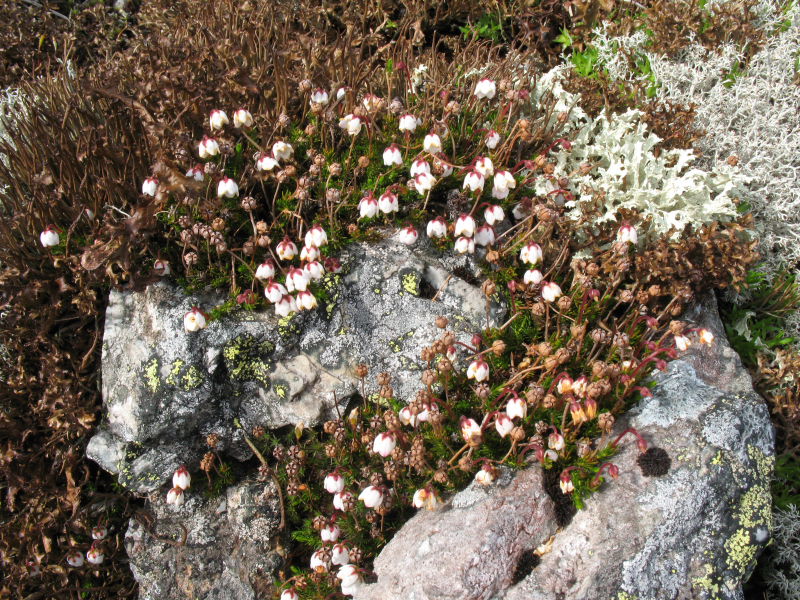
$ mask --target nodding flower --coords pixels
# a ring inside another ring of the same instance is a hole
[[[310,96],[310,102],[316,104],[323,106],[327,105],[329,102],[329,97],[328,92],[321,88],[317,88]]]
[[[354,136],[360,133],[363,123],[362,119],[352,114],[348,114],[339,121],[339,127],[342,129],[347,131],[348,135]]]
[[[189,472],[185,465],[181,465],[175,472],[173,475],[172,481],[174,487],[179,487],[184,490],[189,489],[191,482],[191,477]]]
[[[524,419],[527,415],[527,404],[522,398],[514,397],[508,401],[506,408],[506,412],[511,419],[517,418]]]
[[[477,229],[475,235],[474,240],[477,245],[485,247],[495,243],[496,238],[494,230],[490,225],[484,224]]]
[[[399,211],[399,203],[398,196],[394,192],[387,190],[378,198],[378,207],[382,213],[387,214]]]
[[[256,166],[257,170],[262,171],[271,171],[276,168],[279,164],[277,160],[273,157],[271,152],[266,152],[264,153],[260,153],[258,158],[256,162]]]
[[[332,524],[323,528],[320,532],[321,540],[324,542],[336,542],[341,534],[341,530],[336,524]]]
[[[276,249],[276,253],[280,259],[288,261],[293,259],[298,254],[297,246],[286,236],[282,241],[277,244]]]
[[[523,280],[525,284],[530,285],[538,285],[543,280],[543,276],[541,272],[537,269],[529,269],[524,275]]]
[[[412,162],[409,173],[412,178],[420,174],[431,174],[431,169],[430,164],[426,161],[422,159],[417,159]]]
[[[435,184],[436,180],[433,176],[427,173],[420,173],[414,177],[414,186],[416,190],[419,194],[424,196]]]
[[[560,287],[554,282],[547,282],[542,287],[541,294],[543,299],[549,302],[553,302],[557,299],[562,295],[562,291]]]
[[[335,471],[328,474],[325,478],[323,484],[326,491],[332,494],[339,493],[343,491],[345,484],[345,479],[337,472]]]
[[[495,427],[498,433],[501,437],[505,437],[510,434],[514,426],[512,419],[508,414],[504,413],[499,413],[495,419]]]
[[[378,508],[383,503],[384,495],[380,488],[375,486],[369,485],[359,494],[358,499],[362,501],[367,508]]]
[[[218,185],[217,192],[218,197],[236,198],[239,194],[238,186],[235,181],[225,176],[220,181]]]
[[[495,224],[503,221],[505,217],[505,214],[501,206],[497,205],[488,205],[484,211],[484,218],[487,224],[492,226]],[[495,175],[495,180],[497,177]]]
[[[510,194],[510,190],[516,188],[516,180],[510,172],[505,170],[495,172],[493,182],[492,197],[499,200],[507,198]]]
[[[412,245],[416,242],[418,238],[418,234],[416,230],[413,226],[410,225],[400,230],[398,237],[400,242],[406,245]]]
[[[454,235],[457,236],[463,236],[471,238],[475,235],[476,225],[474,218],[468,214],[462,213],[457,219],[455,224]]]
[[[496,478],[497,471],[492,465],[488,463],[484,463],[480,470],[476,473],[475,477],[475,481],[480,484],[485,486],[493,483]]]
[[[485,177],[491,177],[494,173],[494,167],[492,162],[490,158],[486,157],[479,157],[475,160],[474,169],[480,173]]]
[[[559,483],[562,493],[566,495],[572,493],[574,490],[574,485],[570,474],[568,470],[564,470],[561,474],[559,479]]]
[[[285,161],[290,160],[293,154],[293,147],[289,144],[283,141],[278,141],[273,144],[272,149],[272,153],[276,160],[281,161]]]
[[[392,454],[396,446],[396,436],[391,432],[382,432],[375,437],[372,448],[374,453],[378,454],[382,457],[385,458]]]
[[[186,171],[185,176],[193,179],[196,181],[203,181],[205,177],[205,171],[202,165],[198,164],[193,167],[191,167]]]
[[[467,370],[467,379],[474,379],[479,383],[488,380],[489,376],[489,367],[487,363],[481,359],[478,359],[471,362]]]
[[[563,435],[557,431],[555,431],[548,436],[548,447],[554,451],[559,452],[564,449],[565,445],[565,441]]]
[[[473,239],[469,237],[463,236],[458,238],[455,242],[454,247],[455,251],[460,254],[470,254],[474,253],[475,249],[475,243]]]
[[[229,119],[224,111],[215,109],[210,112],[209,123],[211,130],[219,130],[223,129],[225,125],[229,124]]]
[[[460,420],[460,429],[464,440],[469,444],[476,445],[480,443],[482,436],[482,429],[474,419],[462,416]]]
[[[258,266],[255,272],[255,278],[262,282],[267,281],[274,278],[276,272],[274,263],[271,259],[267,259]]]
[[[301,600],[298,594],[294,588],[290,588],[285,590],[281,593],[280,600]]]
[[[265,290],[265,296],[270,302],[274,304],[280,301],[288,292],[284,285],[278,282],[272,281],[266,285]]]
[[[447,222],[440,216],[433,219],[428,222],[426,230],[428,237],[433,238],[441,238],[447,236]]]
[[[205,328],[207,324],[207,319],[203,312],[198,307],[192,307],[184,316],[184,328],[187,333],[195,332]]]
[[[274,304],[275,308],[276,315],[280,317],[287,317],[291,314],[297,311],[297,306],[295,301],[293,297],[287,294],[283,296],[280,301]]]
[[[303,267],[303,271],[309,280],[310,281],[316,281],[320,280],[323,276],[325,272],[323,265],[316,260],[313,260],[306,263]]]
[[[630,243],[634,245],[638,242],[637,230],[628,222],[624,222],[617,232],[617,242],[624,243]]]
[[[360,218],[372,218],[376,216],[379,210],[379,205],[373,194],[371,192],[360,199],[359,206]]]
[[[343,565],[348,564],[350,559],[349,555],[349,551],[346,546],[342,543],[335,543],[331,549],[331,563],[334,565]]]
[[[156,195],[158,183],[158,179],[154,177],[147,177],[142,184],[141,191],[143,195],[154,196]]]
[[[399,147],[395,144],[392,144],[384,150],[383,155],[383,161],[385,166],[389,167],[395,165],[402,166],[403,162],[402,154]]]
[[[421,122],[420,120],[410,113],[406,113],[400,117],[399,122],[399,130],[402,132],[406,132],[410,133],[414,132],[417,127]]]
[[[483,190],[485,179],[483,175],[476,170],[470,170],[465,177],[463,183],[463,189],[468,189],[473,192],[479,192]]]
[[[234,112],[233,119],[235,128],[239,128],[252,127],[253,123],[253,118],[251,113],[247,109],[241,108]]]
[[[185,500],[185,495],[183,489],[177,486],[175,486],[169,490],[166,499],[166,503],[172,505],[179,506],[183,504]]]
[[[86,554],[86,559],[90,564],[94,565],[98,565],[102,563],[104,559],[104,554],[101,548],[94,542]]]
[[[40,234],[40,242],[44,248],[55,246],[59,244],[60,240],[59,233],[51,226],[47,226]]]
[[[437,154],[442,151],[442,145],[440,137],[434,133],[430,133],[425,136],[423,144],[424,151],[430,154]]]
[[[700,329],[698,333],[699,335],[699,341],[704,344],[712,344],[714,340],[714,336],[710,330],[704,329]]]
[[[219,146],[216,140],[207,136],[204,136],[198,146],[198,154],[201,159],[204,159],[219,155],[220,151]]]
[[[317,300],[313,294],[310,291],[306,290],[300,292],[297,296],[296,302],[299,309],[302,310],[312,310],[318,306]]]
[[[328,238],[324,229],[319,225],[315,225],[306,232],[304,241],[307,246],[315,246],[319,248],[325,246],[328,242]]]
[[[434,510],[440,503],[436,495],[435,491],[428,487],[416,490],[413,496],[412,503],[416,508],[424,508],[428,510]]]
[[[528,242],[520,251],[520,259],[523,263],[535,265],[543,261],[543,255],[541,247],[536,242]]]
[[[487,135],[485,141],[486,146],[490,149],[495,149],[499,143],[501,139],[501,137],[497,131],[491,130]]]
[[[288,271],[286,278],[286,287],[289,292],[302,291],[306,291],[309,281],[307,276],[302,269],[292,267]]]
[[[496,85],[494,81],[487,78],[483,78],[478,81],[473,93],[479,99],[493,99],[496,94]]]

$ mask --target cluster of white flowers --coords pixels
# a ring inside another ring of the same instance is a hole
[[[108,528],[103,525],[97,525],[91,529],[92,545],[85,555],[76,549],[68,551],[65,558],[68,565],[74,568],[79,568],[83,566],[85,562],[94,565],[98,565],[102,563],[104,559],[104,554],[101,543],[108,535]]]
[[[185,491],[189,489],[191,482],[191,477],[186,467],[182,465],[174,472],[172,480],[173,486],[168,492],[166,498],[166,503],[176,506],[182,505],[185,501]]]

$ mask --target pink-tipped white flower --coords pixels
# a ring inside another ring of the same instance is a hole
[[[273,144],[272,149],[272,153],[276,160],[281,161],[285,161],[290,160],[293,154],[293,147],[289,144],[283,141],[278,141]]]
[[[307,231],[304,238],[306,246],[315,246],[320,248],[328,244],[328,238],[324,229],[319,225],[315,225]]]
[[[476,223],[473,217],[463,212],[457,219],[455,224],[454,235],[457,236],[473,237],[476,229]]]
[[[320,531],[321,540],[324,542],[336,542],[341,534],[341,529],[336,525],[332,524],[325,527]]]
[[[353,496],[350,492],[346,491],[342,491],[334,494],[333,501],[333,505],[335,509],[345,512],[352,508],[354,502],[353,500]]]
[[[496,238],[494,230],[490,225],[484,224],[477,229],[475,235],[474,240],[477,245],[485,247],[494,243]]]
[[[179,487],[184,490],[189,489],[191,482],[191,477],[189,472],[185,465],[181,465],[175,472],[173,475],[172,481],[174,487]]]
[[[306,263],[303,267],[303,271],[306,275],[309,281],[318,281],[324,276],[325,270],[322,264],[315,260]]]
[[[400,117],[399,122],[399,130],[402,132],[408,132],[410,133],[415,131],[420,121],[415,117],[408,112]]]
[[[157,259],[153,265],[153,269],[156,274],[160,276],[166,276],[171,274],[171,269],[169,261],[162,259]]]
[[[487,135],[485,141],[486,146],[490,149],[495,149],[499,143],[501,139],[501,137],[497,131],[491,130]]]
[[[334,471],[326,476],[324,480],[323,485],[326,491],[332,494],[336,494],[343,491],[345,484],[345,480],[339,473]]]
[[[543,284],[542,288],[541,293],[543,299],[549,302],[553,302],[559,298],[562,294],[562,290],[558,284],[554,282],[548,282]]]
[[[292,267],[288,271],[286,278],[286,287],[289,292],[302,291],[306,291],[309,281],[307,275],[300,269]]]
[[[332,546],[331,551],[331,563],[334,565],[345,565],[350,562],[349,551],[345,544],[341,543],[337,543]]]
[[[526,285],[538,285],[543,279],[543,274],[537,269],[528,269],[524,275],[523,280]]]
[[[345,96],[351,89],[349,86],[344,86],[337,89],[336,96],[337,101],[342,100]]]
[[[257,170],[267,172],[272,170],[279,166],[278,161],[271,155],[273,154],[266,152],[268,153],[261,153],[258,158],[256,162],[256,166]]]
[[[55,229],[48,225],[40,234],[40,242],[43,247],[52,247],[58,245],[60,241],[60,237],[58,233]]]
[[[487,363],[481,359],[476,359],[469,364],[467,371],[467,379],[473,379],[479,383],[488,380],[489,376],[489,367]]]
[[[554,451],[559,452],[563,450],[565,446],[565,440],[562,434],[556,432],[552,432],[548,437],[548,447]]]
[[[271,259],[267,259],[262,263],[260,264],[256,270],[255,274],[255,278],[262,282],[267,281],[274,278],[276,272],[274,263]]]
[[[562,376],[558,381],[556,388],[559,394],[563,395],[572,393],[573,380],[567,376]]]
[[[513,421],[508,415],[504,413],[500,413],[495,420],[495,427],[500,436],[503,437],[507,436],[511,432],[514,427]]]
[[[383,503],[383,493],[380,488],[371,485],[368,486],[359,494],[358,499],[362,501],[367,508],[377,508]]]
[[[482,434],[481,428],[474,419],[462,416],[460,419],[460,429],[464,440],[468,443],[480,438]]]
[[[292,296],[287,294],[282,297],[281,300],[274,304],[275,308],[275,312],[277,316],[284,318],[298,311],[297,308],[296,302]]]
[[[209,125],[212,130],[219,130],[223,129],[225,125],[229,124],[229,120],[225,112],[221,110],[216,109],[211,111],[209,119]]]
[[[617,233],[617,242],[624,243],[630,243],[636,245],[638,240],[637,232],[635,228],[629,223],[625,222],[619,229]]]
[[[413,496],[412,503],[416,508],[424,508],[428,510],[435,510],[440,503],[440,502],[436,495],[435,491],[430,488],[422,488],[417,490],[416,490]]]
[[[565,471],[560,475],[559,482],[560,487],[563,494],[571,494],[574,490],[574,485],[572,481],[570,473]]]
[[[436,182],[436,178],[429,174],[425,173],[420,173],[414,177],[414,186],[416,190],[419,194],[424,196],[428,191],[432,189]]]
[[[101,548],[93,544],[86,554],[86,561],[93,565],[99,565],[103,562],[104,558],[104,554]]]
[[[437,217],[432,220],[428,222],[426,229],[427,234],[429,238],[441,238],[447,236],[447,222],[441,217]]]
[[[483,78],[477,82],[474,92],[475,96],[480,99],[493,99],[496,94],[496,85],[494,81],[487,78]]]
[[[413,178],[420,174],[431,174],[431,169],[430,164],[426,161],[422,159],[417,159],[412,162],[410,169],[410,176]]]
[[[320,257],[320,253],[318,247],[311,245],[313,246],[305,246],[301,249],[300,254],[300,261],[311,261],[316,260]]]
[[[473,254],[475,250],[475,244],[473,238],[463,236],[456,239],[454,246],[455,251],[460,254]]]
[[[80,551],[74,550],[70,550],[66,556],[66,560],[69,566],[75,568],[79,568],[83,566],[85,561],[84,556]]]
[[[196,165],[190,168],[186,171],[185,176],[199,182],[204,180],[205,176],[205,171],[202,165]]]
[[[362,122],[361,118],[349,113],[339,121],[339,127],[347,132],[349,136],[354,136],[361,132]]]
[[[324,549],[319,549],[312,554],[310,561],[310,566],[311,570],[318,573],[323,572],[328,572],[330,565],[329,560],[325,553]]]
[[[192,307],[184,316],[184,328],[187,333],[196,332],[206,327],[207,323],[206,317],[200,309],[196,307]]]
[[[317,301],[314,295],[310,291],[306,290],[301,292],[297,295],[296,304],[300,310],[311,310],[315,309],[318,305]]]
[[[581,376],[574,380],[572,384],[572,393],[578,397],[581,398],[585,396],[586,390],[589,382],[587,377],[585,375],[581,375]]]
[[[418,238],[418,234],[416,230],[413,226],[410,225],[402,229],[401,229],[398,235],[398,240],[402,243],[409,246],[415,244]]]
[[[474,169],[484,176],[484,178],[492,176],[494,173],[494,167],[492,162],[490,158],[486,157],[478,157],[475,162]]]
[[[503,221],[505,217],[505,214],[501,206],[497,205],[489,205],[484,211],[484,218],[487,224],[492,226],[495,224]]]
[[[220,181],[218,185],[217,192],[218,197],[236,198],[239,194],[239,188],[235,181],[225,176]]]
[[[235,127],[240,129],[245,127],[248,128],[252,127],[254,121],[251,113],[247,109],[241,108],[234,112],[233,119]]]
[[[417,423],[417,417],[411,410],[407,405],[401,409],[398,413],[398,417],[400,421],[403,425],[409,425],[415,427]]]
[[[91,533],[92,538],[99,541],[105,539],[108,534],[108,528],[102,525],[99,525],[92,528]]]
[[[272,281],[265,288],[265,296],[270,302],[274,304],[280,301],[288,292],[284,285],[278,282]]]
[[[142,184],[141,191],[143,195],[152,196],[154,197],[156,195],[158,184],[158,179],[154,177],[147,177]]]
[[[484,186],[485,180],[484,176],[476,170],[470,170],[464,178],[462,189],[468,189],[473,192],[481,192]]]
[[[386,190],[378,199],[378,207],[381,212],[385,214],[388,214],[399,211],[399,201],[397,196],[394,192]]]
[[[348,596],[353,596],[362,584],[362,579],[358,570],[354,565],[346,564],[339,569],[337,576],[341,581],[341,586],[342,594]]]
[[[506,414],[512,419],[518,418],[523,419],[527,416],[527,404],[522,398],[514,397],[507,402],[506,409]]]
[[[329,103],[329,96],[326,90],[321,88],[317,88],[310,96],[310,101],[312,104],[316,104],[324,106]]]
[[[300,600],[299,594],[295,590],[294,588],[290,588],[285,590],[281,593],[280,600]]]
[[[475,480],[479,485],[487,486],[493,483],[496,477],[494,469],[485,465],[475,474]]]
[[[516,188],[516,181],[513,175],[509,171],[501,170],[494,174],[493,182],[492,197],[496,199],[506,199],[510,193],[510,190]]]
[[[379,208],[379,203],[370,192],[369,194],[361,198],[359,205],[359,218],[373,218],[378,214]]]
[[[276,249],[276,254],[281,260],[290,261],[297,255],[298,251],[297,247],[287,236],[282,241],[277,244]]]
[[[168,491],[166,498],[166,503],[170,505],[179,506],[183,504],[185,500],[185,494],[183,489],[179,487],[175,486]]]
[[[391,432],[382,432],[375,437],[372,448],[373,452],[385,458],[391,455],[396,446],[396,436]]]
[[[676,348],[680,351],[686,351],[690,347],[691,343],[688,337],[683,335],[674,335],[675,344]]]
[[[430,154],[437,154],[442,151],[442,143],[439,135],[434,133],[430,133],[425,136],[423,144],[423,150]]]
[[[543,261],[543,255],[541,247],[536,242],[528,242],[520,251],[520,259],[523,263],[535,265]]]
[[[207,159],[219,155],[220,151],[219,146],[216,140],[205,135],[198,146],[198,154],[201,159]]]
[[[403,162],[402,154],[400,148],[396,144],[392,144],[384,150],[383,155],[383,161],[385,166],[390,167],[394,165],[402,166]]]

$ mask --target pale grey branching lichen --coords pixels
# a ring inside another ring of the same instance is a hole
[[[538,177],[534,185],[537,194],[543,196],[555,195],[558,202],[559,179],[566,177],[576,198],[565,203],[572,218],[579,219],[587,202],[600,204],[600,221],[618,221],[620,209],[634,210],[650,221],[649,233],[658,235],[672,232],[676,236],[688,226],[697,227],[716,221],[729,222],[737,217],[736,199],[744,192],[747,179],[740,169],[723,162],[708,170],[694,166],[696,156],[692,150],[682,149],[654,152],[660,138],[647,130],[642,111],[630,110],[622,114],[590,118],[580,107],[580,98],[563,90],[559,81],[563,71],[555,68],[538,82],[536,94],[550,89],[557,100],[556,113],[568,112],[567,128],[571,149],[560,148],[554,155],[556,166],[552,176]],[[584,173],[583,166],[592,166]]]
[[[767,587],[767,598],[771,600],[800,600],[800,512],[796,506],[791,505],[786,509],[778,509],[774,510],[773,545],[765,556],[764,565],[764,576]]]

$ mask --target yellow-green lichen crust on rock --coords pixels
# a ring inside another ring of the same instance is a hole
[[[274,344],[268,340],[260,341],[249,335],[240,335],[229,341],[223,348],[223,358],[230,377],[237,381],[254,381],[267,390],[270,386],[269,374],[273,368],[272,362],[266,357],[274,352],[275,348]]]

